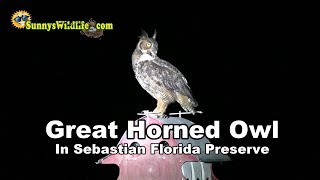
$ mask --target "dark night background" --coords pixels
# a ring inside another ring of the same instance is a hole
[[[68,139],[62,138],[57,140],[51,139],[46,135],[45,128],[47,123],[52,120],[61,120],[64,124],[87,125],[108,124],[114,120],[119,127],[117,134],[121,137],[127,126],[127,120],[134,120],[138,118],[136,113],[146,109],[155,109],[156,101],[142,89],[134,77],[131,65],[131,55],[138,41],[138,37],[144,28],[150,35],[157,28],[159,48],[158,56],[175,65],[186,77],[200,106],[197,108],[205,114],[184,117],[204,126],[210,125],[213,120],[220,120],[221,138],[210,141],[216,145],[235,146],[269,146],[271,152],[266,155],[230,155],[232,162],[214,163],[214,174],[221,179],[277,179],[283,165],[280,156],[280,146],[284,116],[281,110],[283,106],[283,75],[282,71],[284,63],[287,59],[286,38],[286,18],[283,14],[269,11],[243,11],[235,12],[229,11],[198,13],[191,11],[183,13],[144,13],[123,15],[116,15],[97,4],[92,9],[85,5],[75,8],[70,5],[60,6],[47,3],[20,3],[7,10],[8,27],[4,31],[12,37],[12,41],[26,41],[25,58],[15,60],[17,68],[22,69],[19,75],[15,74],[11,78],[18,78],[22,85],[18,85],[21,91],[15,98],[23,103],[17,105],[24,109],[23,113],[29,118],[18,122],[21,130],[17,140],[19,146],[26,148],[18,153],[25,165],[21,170],[23,176],[57,179],[115,179],[117,170],[113,167],[95,165],[96,161],[106,155],[73,155],[73,151],[68,155],[55,155],[55,143],[69,146],[71,151],[74,144],[79,143],[86,145],[96,144],[109,146],[116,145],[119,139],[95,139],[91,138],[84,140],[77,138]],[[28,11],[31,15],[33,22],[53,22],[57,20],[88,20],[92,18],[99,22],[113,22],[114,30],[105,32],[101,39],[91,39],[81,35],[78,31],[29,31],[16,29],[11,26],[9,20],[12,14],[19,9]],[[247,124],[264,125],[272,124],[272,120],[279,120],[279,139],[254,139],[249,136],[241,140],[230,137],[228,126],[235,120],[244,120]],[[169,106],[168,112],[176,112],[182,109],[177,103]]]

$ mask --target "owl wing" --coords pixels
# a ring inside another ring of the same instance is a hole
[[[159,58],[157,59],[149,62],[148,66],[145,66],[145,70],[146,74],[154,83],[171,91],[174,91],[183,95],[186,96],[192,100],[194,100],[191,93],[191,90],[185,77],[184,76],[178,69],[168,62]]]

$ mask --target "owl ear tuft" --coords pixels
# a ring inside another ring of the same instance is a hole
[[[142,29],[141,32],[142,33],[140,37],[141,38],[148,38],[148,36],[147,32]]]
[[[157,33],[156,28],[152,37],[154,39],[156,39]]]

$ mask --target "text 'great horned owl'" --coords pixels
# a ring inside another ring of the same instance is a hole
[[[157,56],[158,46],[156,39],[156,31],[150,39],[147,34],[144,30],[135,49],[132,55],[132,64],[135,76],[141,86],[145,90],[153,97],[157,100],[157,106],[153,112],[160,115],[164,114],[168,105],[174,102],[178,102],[184,110],[190,112],[195,113],[194,107],[197,107],[198,103],[196,101],[192,96],[190,87],[189,87],[186,79],[183,75],[178,69],[168,62],[162,59]]]

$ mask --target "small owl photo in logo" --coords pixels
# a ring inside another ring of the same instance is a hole
[[[100,38],[103,34],[103,30],[100,30],[96,29],[96,21],[91,18],[88,22],[89,26],[89,29],[85,29],[80,31],[80,34],[84,35],[90,38]]]
[[[23,10],[20,10],[16,12],[12,15],[11,20],[13,26],[19,29],[21,29],[25,28],[26,24],[26,22],[31,20],[31,15],[27,12]]]

